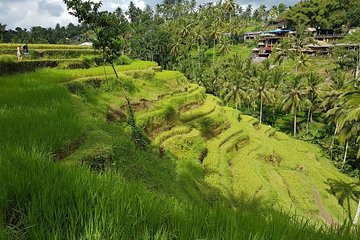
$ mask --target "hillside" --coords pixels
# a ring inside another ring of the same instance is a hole
[[[266,125],[259,125],[259,121],[249,116],[243,115],[238,111],[228,107],[224,107],[219,99],[205,93],[205,89],[193,84],[185,91],[160,100],[152,107],[140,108],[136,115],[141,125],[156,144],[180,158],[178,165],[189,164],[194,164],[200,169],[202,173],[195,184],[210,200],[214,195],[206,188],[210,187],[217,190],[230,201],[243,198],[250,200],[255,199],[263,203],[278,209],[291,209],[302,215],[309,216],[322,220],[330,224],[343,221],[348,217],[346,204],[341,206],[331,190],[339,185],[351,183],[355,181],[340,173],[322,154],[321,150],[313,145],[292,138]],[[351,201],[350,208],[352,212],[356,211],[356,202]],[[165,74],[171,75],[171,72],[156,73],[154,79]],[[140,105],[146,106],[146,100],[142,99]],[[205,183],[200,183],[203,178]]]
[[[341,231],[329,229],[325,225],[342,223],[356,208],[356,202],[340,192],[351,187],[354,180],[339,173],[315,146],[292,138],[265,125],[259,125],[257,120],[223,105],[219,99],[205,93],[205,89],[195,84],[190,84],[182,74],[172,71],[163,71],[151,62],[134,61],[129,65],[118,66],[120,79],[113,78],[110,67],[96,67],[88,69],[42,69],[29,73],[1,77],[0,122],[2,129],[0,162],[2,166],[0,173],[1,190],[0,209],[3,215],[1,219],[0,239],[48,239],[52,238],[79,239],[167,239],[172,238],[184,239],[207,238],[241,239],[246,238],[327,239],[352,238],[346,227]],[[143,150],[130,141],[134,131],[127,122],[129,111],[124,96],[129,97],[136,122],[146,135],[140,135],[144,142],[149,137],[152,145]],[[303,217],[312,219],[310,225]],[[239,231],[238,226],[243,226],[244,231]]]

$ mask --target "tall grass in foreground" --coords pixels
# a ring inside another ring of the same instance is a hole
[[[41,74],[48,69],[31,74],[23,74],[0,79],[0,225],[0,239],[173,239],[349,239],[356,238],[356,233],[350,233],[348,227],[341,231],[320,227],[312,226],[300,218],[257,207],[251,203],[244,203],[243,208],[236,210],[220,205],[210,207],[204,202],[177,199],[167,195],[160,195],[149,191],[136,182],[125,182],[117,173],[112,171],[96,174],[83,167],[77,168],[53,162],[51,154],[80,135],[85,130],[81,123],[88,119],[81,119],[76,111],[69,93],[61,86],[54,83],[72,79],[73,75],[82,76],[79,72],[70,72],[53,71],[54,79],[48,79]],[[96,68],[93,73],[98,74]]]
[[[47,156],[36,151],[28,152],[14,148],[11,152],[7,151],[1,155],[0,181],[5,184],[1,184],[1,192],[5,194],[6,198],[1,198],[0,207],[8,224],[2,231],[6,231],[9,237],[36,239],[142,239],[146,236],[160,236],[164,239],[289,239],[351,239],[350,235],[346,233],[342,236],[327,229],[317,229],[294,217],[289,218],[285,214],[268,211],[260,212],[249,209],[241,209],[237,211],[221,206],[210,208],[200,203],[195,204],[190,202],[182,203],[171,198],[161,197],[142,188],[138,185],[124,182],[118,179],[116,175],[109,173],[99,176],[92,174],[86,169],[69,168],[59,165],[54,165]]]

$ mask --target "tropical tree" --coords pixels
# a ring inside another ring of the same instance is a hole
[[[3,36],[6,30],[6,26],[8,25],[4,24],[1,24],[0,22],[0,42],[3,42]]]
[[[283,109],[284,111],[291,112],[293,115],[293,135],[296,136],[297,130],[297,114],[300,110],[303,103],[303,95],[304,97],[303,90],[303,78],[301,75],[297,75],[292,79],[292,83],[290,85],[290,89],[289,87],[288,92],[285,97],[285,98],[282,103]]]
[[[259,118],[260,124],[262,124],[263,116],[263,109],[264,103],[269,102],[271,98],[271,96],[269,90],[269,86],[270,80],[269,76],[270,72],[268,68],[269,68],[269,61],[264,61],[263,64],[262,68],[259,72],[258,76],[255,78],[253,83],[254,87],[257,91],[257,93],[259,101]]]
[[[126,22],[125,18],[119,19],[116,13],[112,13],[105,11],[100,11],[101,5],[102,7],[102,2],[96,2],[77,0],[64,0],[71,15],[77,17],[79,22],[87,24],[94,32],[96,36],[93,46],[97,49],[101,50],[103,54],[103,59],[112,66],[114,72],[117,78],[118,75],[114,66],[114,62],[121,54],[123,49],[124,41],[124,37]]]
[[[286,73],[282,70],[277,67],[272,71],[272,73],[270,76],[270,77],[271,97],[273,105],[272,109],[273,111],[273,121],[275,121],[275,112],[277,108],[277,104],[280,98],[280,88],[283,82],[286,75]]]
[[[230,59],[229,63],[229,67],[228,67],[224,77],[224,78],[228,80],[225,82],[225,87],[224,89],[226,93],[225,100],[227,102],[231,99],[233,99],[235,106],[236,109],[241,109],[242,107],[242,101],[248,97],[246,91],[245,83],[246,79],[245,72],[243,71],[245,66],[245,62],[239,55],[235,55]]]
[[[321,78],[316,73],[312,72],[306,76],[307,83],[306,81],[306,94],[308,102],[308,107],[307,120],[306,129],[308,132],[309,125],[312,121],[313,112],[316,107],[317,102],[319,94],[319,85],[321,82]]]
[[[339,140],[343,143],[345,143],[345,147],[344,156],[342,164],[342,170],[347,159],[347,153],[350,139],[354,137],[359,142],[360,130],[360,93],[359,89],[355,89],[348,92],[341,96],[340,101],[341,107],[345,109],[339,117]],[[357,156],[359,159],[359,154],[360,148]]]
[[[229,20],[231,26],[232,20],[232,15],[234,14],[237,7],[236,1],[232,0],[227,0],[224,4],[223,6],[225,11],[226,11],[228,15],[229,13]]]

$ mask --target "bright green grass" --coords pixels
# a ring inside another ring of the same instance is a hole
[[[28,44],[30,50],[33,49],[39,49],[43,50],[54,49],[90,49],[92,48],[88,46],[72,45],[53,44]],[[1,45],[0,43],[0,50],[5,49],[16,49],[19,44],[7,44],[2,43]],[[21,49],[23,45],[20,45]]]
[[[130,141],[124,131],[124,125],[105,122],[104,111],[98,111],[101,107],[119,97],[117,86],[123,82],[114,82],[111,87],[88,90],[88,99],[81,95],[71,95],[65,88],[67,83],[78,82],[78,78],[102,76],[102,67],[86,70],[69,70],[43,69],[32,73],[1,77],[0,82],[0,125],[6,134],[1,133],[0,167],[0,213],[0,239],[274,239],[356,239],[345,229],[339,232],[325,227],[315,227],[300,218],[269,209],[260,201],[249,201],[240,196],[229,196],[217,185],[209,185],[206,180],[207,168],[196,159],[208,143],[195,128],[190,132],[169,138],[163,143],[168,152],[162,160],[154,153],[141,151]],[[156,84],[165,85],[162,90],[169,94],[159,99],[159,107],[174,106],[181,108],[189,98],[187,103],[204,98],[203,89],[192,86],[185,94],[183,85],[174,90],[170,72],[156,75],[151,79],[137,79],[127,76],[127,81],[140,90],[136,93],[126,90],[122,91],[137,100],[142,90],[141,86],[148,81],[154,81],[149,89],[155,89]],[[237,129],[246,128],[251,142],[256,130],[248,123],[245,115],[243,122],[238,122],[239,112],[223,109],[223,116]],[[234,189],[244,184],[231,179],[237,174],[234,160],[230,169],[225,165],[217,170],[222,178],[221,184],[229,184]],[[59,162],[53,163],[53,153],[79,138],[84,138],[84,143]],[[223,143],[226,151],[232,148],[236,137],[242,142],[243,136],[238,135],[231,137],[232,131],[226,131],[214,140],[221,144],[224,138],[230,140]],[[119,71],[146,69],[156,64],[136,60],[132,65],[117,67]],[[104,170],[90,171],[86,160],[97,161],[102,159],[108,160]],[[296,149],[306,148],[318,154],[314,146],[294,140],[290,140]],[[329,173],[345,180],[324,158],[321,163]],[[218,106],[209,116],[217,116],[222,107]],[[111,82],[110,69],[108,78],[105,83]],[[314,171],[309,171],[309,176],[316,175]],[[173,94],[176,89],[184,92]],[[89,98],[102,104],[96,105]],[[229,201],[234,208],[228,208]],[[224,152],[222,161],[226,161]],[[101,94],[106,91],[106,98]],[[158,91],[158,96],[165,93]]]
[[[217,107],[231,127],[214,138],[204,141],[199,131],[199,125],[192,124],[193,129],[189,133],[187,123],[191,120],[211,116],[218,102],[214,101],[214,97],[208,96],[201,106],[181,114],[179,119],[183,122],[175,122],[178,127],[166,132],[162,133],[156,137],[156,142],[163,144],[168,151],[186,161],[199,158],[202,149],[208,148],[208,153],[203,165],[204,177],[206,184],[219,191],[230,201],[244,197],[249,200],[258,198],[264,205],[295,212],[314,218],[314,222],[323,219],[319,211],[319,206],[315,200],[314,191],[319,192],[322,205],[331,216],[337,221],[342,222],[348,218],[348,204],[339,205],[338,200],[330,191],[329,180],[342,181],[349,183],[356,181],[338,172],[335,167],[331,165],[330,161],[323,157],[319,148],[307,143],[293,139],[282,133],[277,132],[269,126],[259,125],[259,120],[248,116],[243,116],[239,123],[239,112],[230,108]],[[356,210],[356,201],[350,200],[351,214]],[[166,138],[165,142],[160,140]]]

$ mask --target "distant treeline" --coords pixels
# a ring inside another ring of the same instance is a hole
[[[82,25],[75,25],[71,23],[66,26],[61,26],[58,24],[53,28],[46,28],[38,26],[34,26],[29,29],[18,27],[14,29],[7,29],[7,24],[0,24],[0,42],[7,43],[33,43],[56,44],[70,44],[77,43],[81,41],[85,41],[90,40],[91,37],[86,35],[88,30],[86,26]]]

